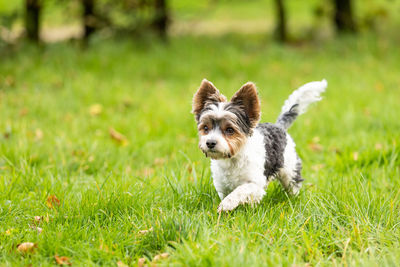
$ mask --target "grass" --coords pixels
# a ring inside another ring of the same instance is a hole
[[[134,266],[142,256],[150,263],[157,254],[168,252],[170,257],[156,262],[161,265],[222,266],[291,266],[320,265],[396,266],[400,259],[400,219],[399,97],[398,63],[400,59],[397,36],[369,34],[295,46],[280,46],[268,42],[260,35],[240,36],[232,34],[218,37],[176,37],[166,46],[151,39],[135,44],[128,40],[95,42],[89,50],[83,51],[67,43],[50,45],[43,51],[27,45],[20,47],[19,52],[1,59],[0,67],[0,265],[55,265],[55,255],[67,256],[74,265],[116,265],[118,261]],[[304,163],[305,185],[299,197],[288,197],[278,183],[271,184],[262,203],[254,208],[246,206],[219,217],[216,211],[219,201],[210,177],[209,162],[198,149],[196,128],[191,111],[191,97],[205,76],[230,97],[244,82],[251,80],[257,83],[262,101],[262,121],[275,121],[283,102],[292,90],[306,82],[326,78],[330,83],[324,99],[299,118],[290,130]],[[15,247],[22,242],[34,242],[38,247],[33,254],[21,254]],[[47,199],[54,194],[60,201],[60,205],[47,206]],[[110,138],[110,127],[121,133],[126,139]],[[43,216],[38,225],[34,222],[34,216]],[[44,229],[39,234],[35,226]]]

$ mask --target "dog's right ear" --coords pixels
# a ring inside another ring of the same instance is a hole
[[[197,122],[200,114],[206,104],[211,103],[226,102],[227,100],[225,96],[221,94],[218,90],[212,83],[205,79],[204,78],[198,90],[195,94],[193,98],[192,109],[192,113],[195,115]]]

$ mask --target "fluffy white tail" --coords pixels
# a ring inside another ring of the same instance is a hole
[[[277,124],[281,126],[286,129],[288,129],[294,121],[298,115],[300,115],[306,112],[307,108],[311,103],[316,102],[321,100],[323,98],[319,95],[324,92],[327,86],[327,82],[325,79],[321,81],[316,81],[308,83],[302,86],[293,92],[285,102],[280,115],[277,120]]]

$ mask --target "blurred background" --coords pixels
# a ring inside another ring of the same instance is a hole
[[[301,1],[289,0],[204,0],[196,1],[174,0],[16,0],[12,1],[0,0],[0,34],[2,46],[15,44],[25,39],[35,42],[47,43],[71,40],[79,40],[87,44],[91,39],[98,40],[122,36],[131,38],[136,42],[151,34],[157,35],[164,41],[181,35],[212,35],[216,36],[231,33],[254,34],[263,34],[266,40],[274,40],[284,43],[292,43],[329,38],[335,38],[336,34],[346,33],[353,34],[359,32],[370,31],[390,33],[389,27],[394,30],[398,28],[400,7],[399,0],[308,0]]]
[[[325,101],[316,107],[319,111],[300,118],[305,129],[295,127],[291,130],[300,142],[315,144],[312,137],[327,143],[318,145],[334,152],[338,146],[347,147],[349,158],[355,152],[353,147],[369,147],[371,142],[391,147],[397,128],[399,86],[400,0],[206,0],[196,1],[174,0],[0,0],[0,127],[6,142],[2,143],[5,155],[16,160],[22,156],[33,162],[47,164],[53,160],[69,166],[76,171],[96,165],[96,160],[71,163],[63,158],[65,151],[72,154],[83,149],[102,155],[97,167],[105,170],[112,169],[113,164],[135,165],[136,174],[154,174],[155,158],[173,159],[182,152],[202,164],[207,163],[197,149],[196,127],[191,113],[191,99],[203,78],[208,78],[229,97],[244,83],[251,80],[257,83],[262,101],[263,121],[275,121],[284,100],[296,88],[308,81],[326,79],[330,82]],[[120,154],[125,152],[126,160],[121,161]],[[344,155],[331,154],[333,160]],[[59,148],[60,154],[54,153],[54,146]]]

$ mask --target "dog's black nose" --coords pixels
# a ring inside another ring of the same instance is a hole
[[[207,143],[206,144],[209,149],[211,149],[215,147],[217,143],[217,141],[215,140],[209,140],[205,142]]]

